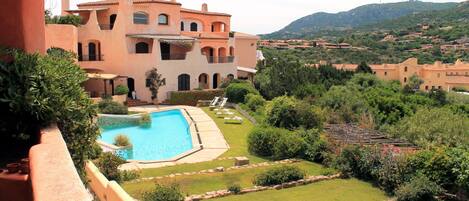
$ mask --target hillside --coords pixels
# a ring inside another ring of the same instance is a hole
[[[310,15],[299,19],[293,22],[281,30],[270,34],[263,35],[264,38],[302,38],[306,36],[310,36],[322,31],[334,31],[347,30],[356,27],[377,23],[386,20],[396,19],[403,16],[429,11],[443,10],[448,9],[455,8],[458,3],[435,3],[410,0],[412,1],[382,4],[371,4],[358,7],[349,11],[336,13],[336,14],[321,12]]]

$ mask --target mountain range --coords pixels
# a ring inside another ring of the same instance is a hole
[[[393,20],[402,17],[410,15],[416,15],[423,12],[446,10],[457,8],[458,3],[439,3],[425,2],[414,0],[410,0],[410,1],[380,4],[370,4],[358,7],[348,11],[336,13],[331,13],[319,12],[306,16],[294,21],[284,28],[276,32],[268,34],[262,35],[263,38],[270,39],[295,38],[302,38],[312,36],[317,33],[325,31],[342,31],[374,24],[385,21]]]

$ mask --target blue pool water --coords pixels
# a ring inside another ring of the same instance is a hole
[[[128,136],[133,147],[130,153],[120,154],[120,155],[129,160],[167,160],[192,149],[193,146],[188,123],[182,114],[180,110],[172,110],[168,111],[153,113],[150,114],[152,121],[151,126],[144,127],[131,125],[129,126],[122,125],[118,127],[102,127],[101,140],[109,144],[113,144],[115,136],[122,134]]]

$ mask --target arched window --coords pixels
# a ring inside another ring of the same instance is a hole
[[[197,32],[198,30],[198,24],[194,22],[193,21],[190,25],[190,31],[193,32]]]
[[[404,83],[408,82],[407,81],[407,77],[404,78]]]
[[[169,19],[168,15],[164,14],[160,14],[158,18],[158,24],[161,25],[168,25],[169,23]]]
[[[143,42],[140,42],[136,44],[135,47],[135,53],[140,54],[149,53],[149,45],[147,43]]]
[[[180,26],[181,31],[184,31],[184,22],[181,21]]]
[[[187,74],[182,74],[178,76],[178,91],[185,91],[190,90],[190,76]]]
[[[133,15],[133,20],[134,24],[148,24],[148,14],[147,14],[143,12],[135,12]]]
[[[406,66],[404,70],[404,72],[407,72],[408,71],[408,67]]]
[[[228,74],[227,77],[229,80],[233,80],[234,79],[234,75],[232,74]]]

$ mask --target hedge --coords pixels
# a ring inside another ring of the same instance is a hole
[[[219,89],[216,89],[212,90],[205,90],[183,91],[175,91],[170,93],[169,104],[174,105],[183,105],[196,106],[199,100],[212,100],[214,97],[219,96],[219,97],[223,96],[224,92],[224,90]]]

